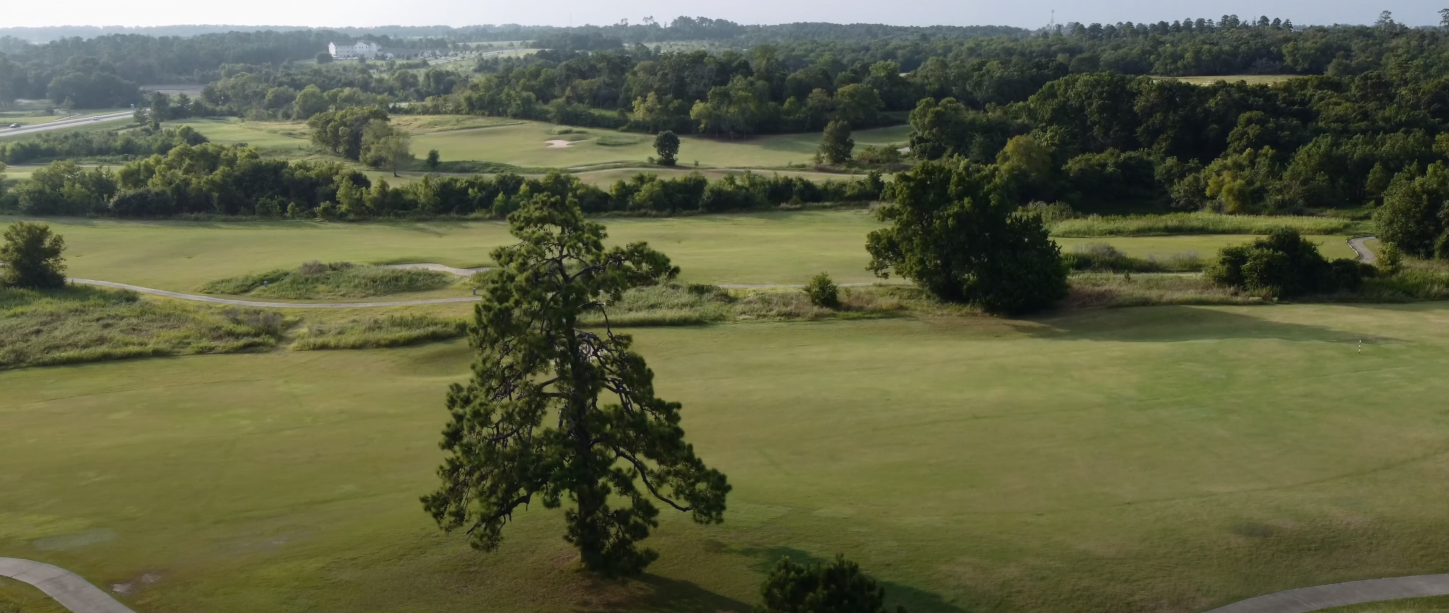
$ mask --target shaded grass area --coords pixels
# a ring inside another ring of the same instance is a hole
[[[1175,254],[1160,258],[1153,253],[1145,258],[1134,258],[1107,243],[1086,243],[1074,245],[1071,250],[1062,255],[1069,269],[1079,271],[1151,273],[1178,272],[1201,272],[1207,263],[1195,252]]]
[[[663,556],[641,582],[597,582],[575,571],[560,512],[535,506],[517,513],[497,554],[470,552],[462,537],[439,534],[416,500],[434,486],[446,387],[467,377],[469,355],[461,341],[381,351],[236,354],[0,372],[0,553],[60,564],[107,586],[154,572],[160,579],[122,600],[146,613],[351,611],[518,612],[746,612],[758,599],[758,582],[782,554],[810,560],[845,553],[885,582],[888,604],[919,612],[1172,613],[1203,610],[1269,591],[1354,579],[1445,572],[1449,535],[1439,528],[1448,498],[1449,419],[1440,400],[1449,392],[1449,307],[1441,303],[1396,306],[1306,305],[1095,310],[1029,320],[943,317],[641,329],[632,332],[664,398],[684,403],[682,426],[702,458],[727,474],[733,487],[724,525],[698,526],[668,510],[648,544]],[[112,540],[65,538],[108,529]],[[68,542],[71,548],[41,549],[36,543]]]
[[[1128,216],[1095,216],[1057,221],[1048,225],[1053,236],[1070,237],[1140,236],[1186,234],[1266,234],[1277,228],[1291,227],[1303,234],[1348,234],[1363,229],[1365,224],[1344,219],[1300,216],[1245,216],[1208,213],[1173,213],[1160,215]]]
[[[67,364],[139,357],[232,352],[275,347],[289,324],[280,313],[245,309],[203,309],[173,303],[141,300],[136,294],[85,287],[69,287],[59,290],[36,291],[11,288],[0,289],[0,368]]]
[[[452,286],[458,279],[453,275],[436,271],[387,268],[378,266],[362,266],[347,262],[322,263],[313,261],[294,269],[279,269],[209,282],[201,287],[200,291],[207,294],[239,295],[300,300],[361,298],[437,290]]]

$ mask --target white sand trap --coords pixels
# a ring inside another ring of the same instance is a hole
[[[574,144],[572,141],[562,140],[550,140],[546,141],[546,149],[562,149],[569,148]]]

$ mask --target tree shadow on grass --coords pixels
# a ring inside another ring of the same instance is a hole
[[[1017,331],[1031,337],[1052,340],[1079,340],[1125,342],[1174,342],[1223,339],[1267,339],[1306,342],[1356,343],[1360,341],[1379,344],[1397,342],[1401,339],[1307,324],[1274,321],[1243,313],[1203,307],[1183,306],[1163,306],[1146,308],[1094,310],[1035,320],[1023,320],[1010,323]],[[1251,307],[1255,309],[1268,309],[1274,307]]]
[[[574,609],[579,613],[621,613],[625,612],[674,613],[750,613],[751,605],[711,591],[690,581],[672,579],[651,574],[647,574],[629,582],[629,595],[621,599],[586,600]]]
[[[909,613],[966,613],[966,610],[943,599],[940,595],[905,584],[884,580],[867,568],[861,569],[875,577],[885,590],[887,609],[892,611],[896,605],[904,606]],[[802,550],[782,546],[765,548],[749,548],[738,550],[739,554],[756,559],[752,568],[763,575],[772,571],[781,558],[787,557],[799,564],[827,564],[833,559],[816,556]]]

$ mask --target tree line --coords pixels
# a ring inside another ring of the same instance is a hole
[[[116,169],[83,167],[72,161],[59,161],[34,171],[31,178],[0,196],[0,211],[43,216],[100,216],[160,218],[186,215],[321,219],[454,216],[505,217],[530,198],[545,193],[576,202],[586,213],[663,215],[693,212],[719,212],[816,203],[865,202],[878,200],[886,184],[877,173],[859,179],[817,182],[796,177],[747,174],[711,181],[696,172],[670,179],[644,173],[617,182],[607,190],[584,183],[576,177],[554,171],[543,177],[525,177],[508,172],[495,176],[431,176],[396,187],[335,162],[297,161],[264,158],[253,148],[207,144],[174,146],[168,153],[128,162]]]
[[[1023,102],[980,111],[953,98],[922,100],[910,114],[912,155],[926,160],[961,155],[979,162],[1008,161],[1030,170],[1034,178],[1025,196],[1032,200],[1062,201],[1087,212],[1197,210],[1258,214],[1378,206],[1396,173],[1417,163],[1421,168],[1449,156],[1449,141],[1443,140],[1449,109],[1449,78],[1421,72],[1391,74],[1374,71],[1355,76],[1295,78],[1273,86],[1222,82],[1205,87],[1178,81],[1103,72],[1071,75],[1049,82]]]
[[[46,133],[23,139],[0,141],[0,162],[11,164],[25,164],[62,159],[75,159],[126,160],[133,157],[148,157],[152,155],[164,155],[177,146],[186,145],[194,146],[208,142],[205,137],[188,126],[164,129],[148,126],[139,126],[131,129],[114,131]]]

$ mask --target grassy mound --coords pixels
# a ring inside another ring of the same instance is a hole
[[[75,363],[148,356],[233,352],[275,346],[289,324],[279,313],[240,309],[205,309],[163,302],[143,301],[134,293],[71,286],[61,290],[41,291],[0,288],[0,369]]]
[[[1277,228],[1290,227],[1304,234],[1345,234],[1355,232],[1357,224],[1351,220],[1319,217],[1295,216],[1243,216],[1206,213],[1175,213],[1163,215],[1133,216],[1095,216],[1057,221],[1049,225],[1053,236],[1072,237],[1145,236],[1183,234],[1266,234]]]
[[[236,295],[302,300],[341,298],[361,298],[444,289],[455,283],[456,278],[446,273],[423,270],[411,270],[359,265],[343,262],[323,264],[314,260],[292,270],[282,269],[214,281],[201,286],[200,291],[207,294]]]
[[[446,319],[423,315],[413,316],[392,316],[363,318],[334,323],[313,323],[300,333],[290,349],[298,351],[338,349],[357,349],[401,346],[460,337],[466,333],[466,323],[460,319]]]

